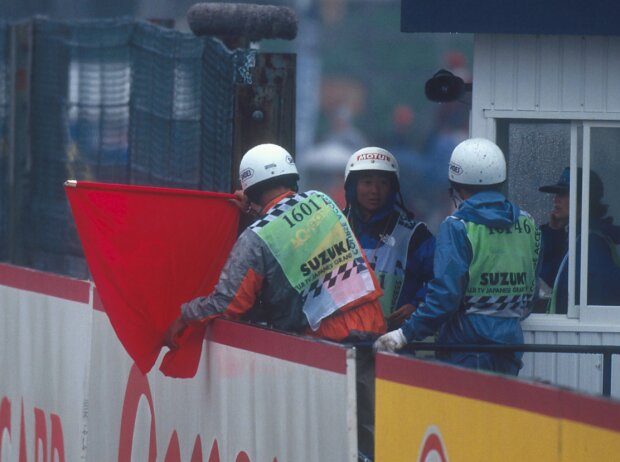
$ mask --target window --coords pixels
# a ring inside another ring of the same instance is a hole
[[[546,242],[552,242],[545,248],[548,290],[549,301],[537,305],[537,311],[543,312],[552,305],[559,313],[565,313],[570,317],[593,321],[620,321],[620,200],[620,123],[555,121],[551,120],[505,120],[498,120],[497,141],[507,155],[508,175],[505,191],[509,198],[531,213],[539,225],[549,225],[551,212],[557,217],[562,204],[555,194],[564,195],[556,188],[549,193],[539,192],[539,186],[560,184],[562,174],[568,174],[570,189],[565,197],[568,214],[568,226],[559,226],[553,233],[545,234]],[[550,236],[563,241],[549,241]],[[550,265],[556,267],[551,276]]]
[[[583,159],[577,158],[577,163],[583,161],[583,191],[581,207],[583,217],[587,217],[581,231],[577,228],[577,233],[581,239],[581,261],[587,262],[587,270],[579,273],[579,286],[586,288],[585,293],[579,293],[578,306],[599,307],[599,313],[593,313],[589,310],[581,311],[581,318],[590,318],[594,315],[604,313],[611,307],[617,308],[620,304],[620,229],[620,181],[620,124],[584,123],[582,127],[583,131]]]

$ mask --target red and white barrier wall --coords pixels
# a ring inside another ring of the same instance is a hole
[[[145,376],[136,368],[116,337],[90,283],[0,264],[0,462],[130,461],[197,462],[263,462],[357,461],[355,349],[289,335],[219,319],[210,326],[198,373],[194,379],[173,379],[163,376],[156,367]],[[382,462],[417,461],[543,460],[554,461],[615,460],[620,452],[620,403],[527,382],[394,355],[379,354],[376,363],[376,401],[375,460]]]
[[[338,345],[296,337],[238,323],[218,320],[209,328],[199,371],[194,379],[173,379],[163,376],[156,367],[145,377],[134,365],[122,347],[95,297],[90,283],[0,264],[0,462],[45,461],[210,461],[254,462],[259,461],[357,461],[355,373],[354,351]]]
[[[89,308],[90,283],[2,265],[0,269],[0,422],[0,461],[84,460],[83,447],[85,443],[87,394],[89,375],[92,324],[92,312]]]

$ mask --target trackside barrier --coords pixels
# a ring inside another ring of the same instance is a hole
[[[218,320],[209,327],[199,371],[194,379],[165,378],[156,367],[146,376],[139,372],[119,342],[90,282],[0,264],[0,462],[42,461],[111,461],[216,462],[357,461],[356,348],[285,334],[240,323]],[[568,461],[611,460],[620,453],[620,404],[609,400],[586,397],[566,390],[395,355],[379,354],[376,361],[376,461],[523,460]]]
[[[491,352],[495,351],[514,352],[553,353],[599,354],[603,356],[602,371],[602,396],[610,397],[611,392],[612,362],[612,355],[620,355],[620,346],[604,345],[567,345],[555,344],[551,345],[537,344],[495,344],[487,345],[463,344],[456,346],[452,344],[442,344],[421,342],[411,344],[406,347],[408,351],[456,351],[479,352]]]
[[[417,461],[423,462],[438,461],[553,461],[562,462],[604,460],[616,460],[620,451],[620,403],[601,398],[588,397],[554,387],[529,383],[509,377],[469,370],[435,362],[425,361],[402,355],[378,354],[376,358],[376,387],[375,460],[392,462]]]
[[[209,327],[198,373],[194,379],[174,379],[163,376],[156,367],[146,376],[139,372],[119,342],[90,282],[0,264],[0,366],[0,462],[32,460],[69,461],[133,461],[198,462],[357,461],[355,349],[336,344],[299,337],[230,321],[218,320]]]

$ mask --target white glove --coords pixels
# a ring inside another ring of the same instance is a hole
[[[408,343],[401,329],[398,329],[387,333],[378,338],[373,345],[374,352],[388,351],[386,352],[393,352],[402,348]]]

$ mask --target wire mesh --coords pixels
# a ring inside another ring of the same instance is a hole
[[[130,165],[132,182],[195,189],[200,189],[200,97],[202,80],[200,62],[204,40],[178,31],[168,30],[146,23],[137,23],[131,43],[132,70],[133,82],[131,108],[131,122]]]
[[[219,191],[230,191],[231,185],[230,175],[231,167],[231,156],[225,155],[232,151],[232,134],[234,67],[234,54],[229,52],[220,42],[212,41],[206,44],[203,55],[202,66],[205,83],[205,87],[201,100],[203,116],[202,127],[202,150],[203,160],[201,172],[201,183],[204,189]]]
[[[229,191],[231,187],[234,85],[247,77],[253,51],[245,50],[229,51],[216,39],[202,38],[127,18],[63,21],[34,18],[33,23],[33,42],[30,105],[30,139],[16,142],[30,142],[29,187],[26,193],[30,204],[26,222],[21,230],[29,265],[39,269],[85,278],[88,272],[62,185],[68,179]],[[0,176],[6,178],[6,128],[9,118],[7,80],[9,23],[0,23]],[[0,258],[5,259],[7,212],[5,180],[0,189]]]

